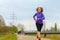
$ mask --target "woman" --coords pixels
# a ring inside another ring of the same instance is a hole
[[[43,25],[43,21],[45,18],[43,12],[43,8],[41,7],[39,7],[36,9],[37,13],[35,13],[33,17],[36,23],[37,31],[37,39],[40,40],[41,40],[40,33]]]

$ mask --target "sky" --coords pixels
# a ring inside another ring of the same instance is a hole
[[[0,0],[0,15],[2,15],[5,21],[6,25],[7,25],[11,24],[9,23],[12,22],[13,18],[12,20],[12,15],[14,12],[15,18],[14,16],[14,21],[16,25],[20,23],[24,25],[25,27],[24,26],[25,30],[36,30],[35,21],[33,20],[33,16],[36,12],[36,8],[39,7],[43,7],[44,12],[43,12],[45,16],[45,19],[46,27],[44,27],[50,29],[50,27],[53,27],[56,21],[58,28],[60,28],[60,24],[59,26],[60,22],[60,4],[59,6],[60,0]]]

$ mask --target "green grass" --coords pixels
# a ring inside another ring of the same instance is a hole
[[[17,38],[16,34],[6,33],[8,34],[0,34],[0,40],[17,40]]]
[[[60,34],[48,34],[46,38],[50,38],[52,40],[60,40]]]
[[[44,34],[41,34],[42,39],[43,38],[46,38],[53,40],[60,40],[60,34],[48,34],[46,35],[48,36],[44,37]],[[36,34],[25,34],[31,36],[36,36]]]

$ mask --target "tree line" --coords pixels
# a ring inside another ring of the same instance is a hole
[[[12,26],[8,26],[0,27],[0,33],[17,33],[18,31],[17,27],[14,25]]]

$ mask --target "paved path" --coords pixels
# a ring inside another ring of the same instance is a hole
[[[26,36],[28,35],[24,36],[26,35],[17,35],[17,40],[37,40],[36,37],[30,36]],[[43,40],[48,40],[50,39],[42,38],[40,39]]]

